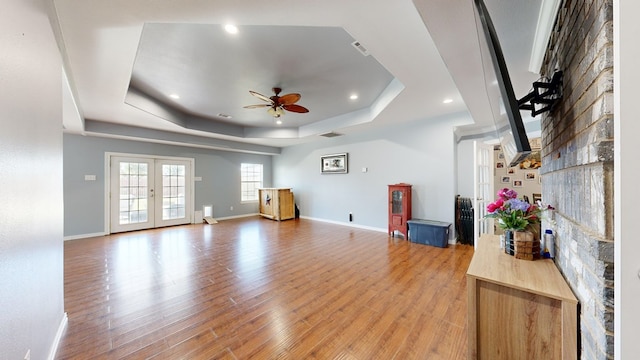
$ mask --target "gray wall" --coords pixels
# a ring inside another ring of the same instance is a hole
[[[613,201],[614,174],[613,133],[613,25],[611,0],[584,2],[566,2],[554,29],[543,71],[549,78],[556,69],[564,70],[563,100],[557,110],[544,116],[542,122],[543,159],[542,174],[543,201],[556,207],[556,262],[580,301],[580,330],[583,359],[607,359],[613,357],[613,284],[614,280]]]
[[[106,232],[105,225],[105,152],[195,158],[195,177],[202,177],[202,181],[195,182],[195,195],[194,210],[201,210],[203,205],[213,204],[213,214],[214,218],[230,217],[258,213],[257,203],[240,204],[240,166],[242,162],[260,163],[264,165],[264,186],[269,187],[272,183],[272,156],[212,150],[125,140],[64,134],[64,236],[69,237]],[[85,181],[85,175],[96,175],[96,181]]]
[[[349,212],[353,213],[352,225],[383,230],[387,229],[388,204],[387,185],[403,182],[413,184],[413,217],[425,219],[453,222],[456,190],[455,170],[456,166],[453,126],[468,121],[468,113],[427,121],[416,121],[386,128],[328,139],[306,145],[301,145],[285,148],[280,155],[274,158],[274,180],[277,187],[292,187],[301,212],[301,216],[339,223],[348,223]],[[349,172],[345,174],[320,174],[320,156],[343,152],[349,153]],[[367,172],[362,171],[366,166]]]
[[[67,134],[64,135],[64,154],[65,238],[104,233],[105,152],[183,157],[195,158],[195,176],[201,176],[203,181],[195,183],[195,209],[200,210],[204,204],[214,204],[214,217],[220,218],[257,213],[257,203],[240,204],[239,167],[241,162],[263,163],[265,171],[265,186],[291,187],[302,215],[311,218],[348,224],[348,214],[353,212],[354,220],[351,225],[385,230],[387,225],[387,185],[402,182],[412,183],[413,187],[413,217],[453,222],[456,181],[452,181],[456,172],[455,145],[452,127],[469,119],[467,113],[428,121],[420,121],[394,126],[392,131],[382,129],[315,142],[283,149],[281,155],[273,156],[229,152],[151,143]],[[320,174],[320,155],[349,152],[349,174]],[[85,175],[96,175],[96,181],[84,181]],[[363,167],[369,170],[365,173],[361,171]]]
[[[63,267],[62,118],[62,65],[43,2],[16,0],[3,1],[3,9],[0,13],[0,50],[0,120],[2,128],[0,132],[0,195],[3,205],[0,209],[0,355],[1,359],[23,359],[29,349],[32,360],[49,358],[59,328],[65,319],[63,304]]]

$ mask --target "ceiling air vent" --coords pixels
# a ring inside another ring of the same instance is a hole
[[[320,136],[321,136],[329,138],[340,136],[344,135],[334,132],[327,132],[329,133],[320,134]]]
[[[352,41],[352,46],[354,47],[365,56],[369,56],[370,55],[367,49],[358,41],[354,41],[353,43]]]

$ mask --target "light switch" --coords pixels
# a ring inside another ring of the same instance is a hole
[[[202,177],[198,176],[196,177],[194,177],[194,181],[202,181]]]
[[[362,170],[363,173],[365,173],[369,170],[368,169],[367,167],[363,167]]]
[[[84,178],[85,181],[95,181],[96,179],[96,175],[85,175]]]

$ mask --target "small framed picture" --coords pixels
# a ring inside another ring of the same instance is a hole
[[[504,153],[500,152],[498,155],[498,159],[504,159]]]
[[[525,180],[532,181],[536,179],[536,174],[533,172],[528,172],[526,173],[525,174]]]
[[[511,174],[515,174],[515,168],[511,167],[509,169],[508,167],[507,173],[513,175]]]
[[[347,153],[341,153],[339,154],[334,154],[321,156],[321,173],[325,174],[328,173],[348,173],[348,160]]]
[[[504,162],[496,162],[496,168],[500,169],[504,168]]]
[[[511,182],[511,178],[508,176],[502,176],[501,181],[501,183],[509,183]]]
[[[522,180],[513,180],[513,187],[522,187],[523,185]]]

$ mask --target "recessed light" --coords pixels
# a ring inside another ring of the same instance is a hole
[[[179,99],[180,97],[179,95],[174,93],[175,94],[170,94],[169,97],[175,99]]]
[[[356,94],[352,94],[351,96],[350,94],[350,99],[353,100],[354,100],[358,99],[358,95]]]
[[[444,99],[443,102],[444,104],[448,104],[453,102],[453,99],[447,98],[448,99]]]
[[[276,123],[277,125],[281,125],[282,124],[282,120],[278,119],[277,118]]]
[[[231,34],[237,34],[239,30],[238,30],[237,26],[236,26],[232,24],[226,24],[224,28],[226,32],[230,33]]]

